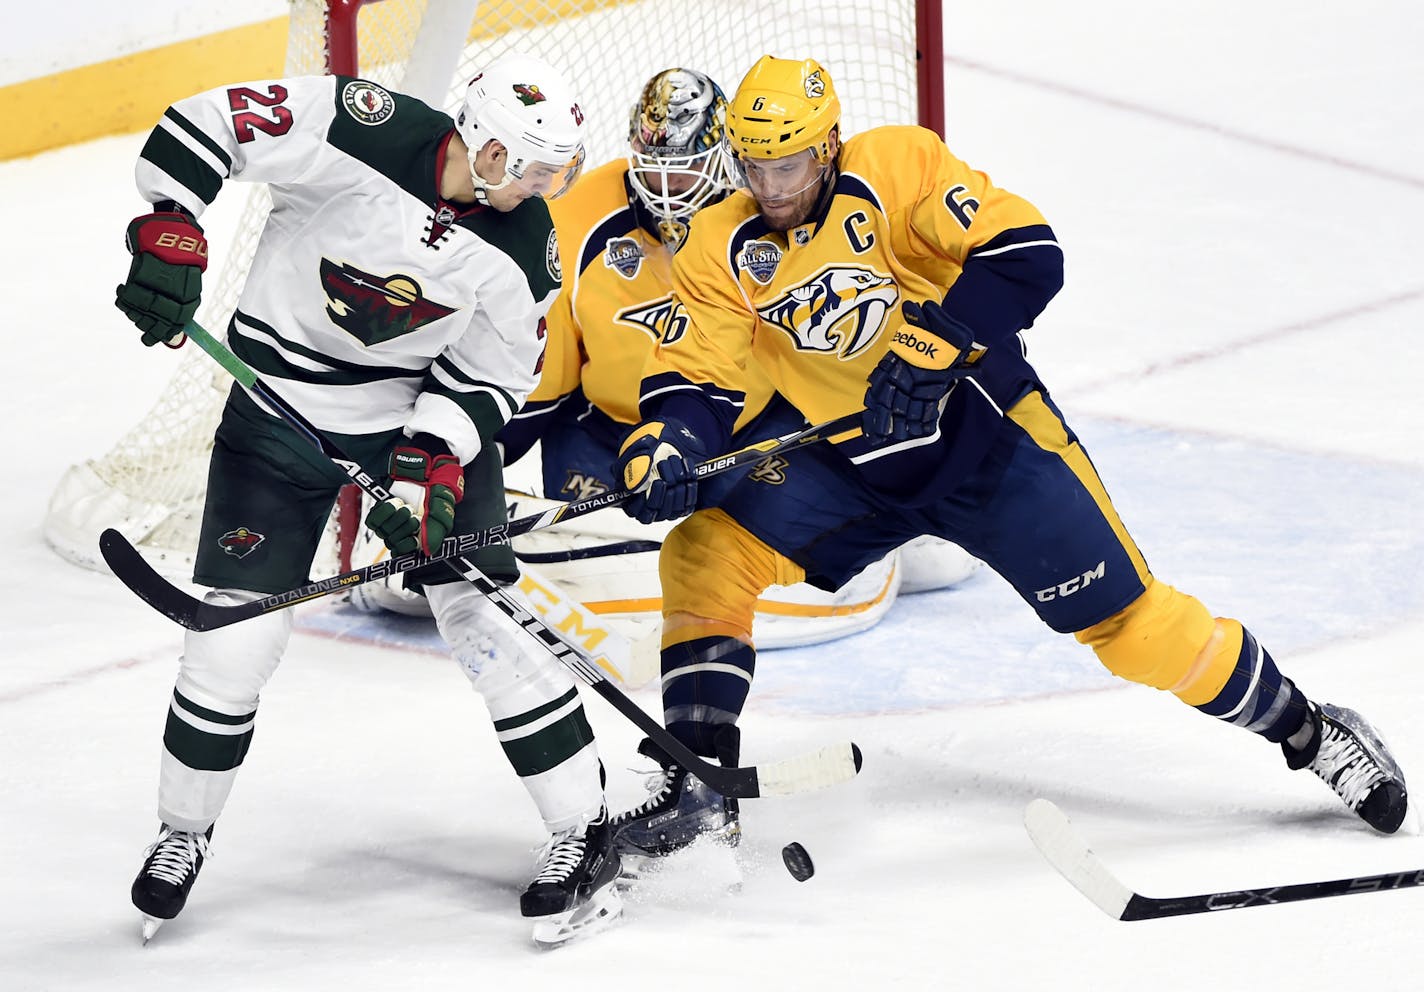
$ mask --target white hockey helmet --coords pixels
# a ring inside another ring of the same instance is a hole
[[[501,189],[512,183],[549,200],[563,194],[575,182],[584,162],[584,115],[565,76],[545,61],[528,55],[514,54],[502,57],[472,79],[456,119],[456,128],[467,147],[476,195],[483,199],[483,191]],[[481,178],[474,169],[477,155],[490,140],[497,140],[508,150],[504,178],[494,185]]]
[[[686,236],[688,221],[697,210],[725,196],[732,188],[722,147],[727,101],[722,91],[710,77],[698,70],[670,67],[647,81],[630,115],[628,185],[657,220],[662,241],[675,245]]]

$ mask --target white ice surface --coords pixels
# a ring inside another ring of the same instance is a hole
[[[130,179],[141,138],[132,135],[0,166],[5,343],[0,418],[8,428],[11,496],[0,519],[0,636],[0,989],[26,990],[692,989],[1418,989],[1424,889],[1163,921],[1115,923],[1070,889],[1034,851],[1019,822],[1036,795],[1057,801],[1124,881],[1154,896],[1424,868],[1416,824],[1395,838],[1375,837],[1311,777],[1287,772],[1275,748],[1102,672],[1085,649],[1045,631],[997,578],[983,574],[959,591],[904,599],[882,625],[848,642],[763,655],[745,724],[747,759],[774,758],[847,737],[865,749],[865,771],[855,783],[808,797],[745,803],[740,893],[726,891],[736,869],[711,851],[691,855],[637,895],[622,926],[585,944],[540,954],[515,908],[540,828],[462,674],[438,654],[339,639],[332,614],[312,607],[264,698],[260,728],[188,911],[143,949],[127,889],[152,830],[157,751],[180,633],[108,578],[61,562],[38,535],[46,500],[66,464],[102,453],[147,408],[178,356],[140,346],[109,300],[127,265],[119,235],[139,206]],[[1407,774],[1423,775],[1424,481],[1424,336],[1424,88],[1418,52],[1424,13],[1406,2],[1152,4],[1032,0],[1012,5],[946,5],[950,147],[1042,208],[1066,249],[1069,284],[1032,331],[1033,358],[1083,438],[1156,572],[1251,626],[1308,694],[1358,708],[1387,733]],[[590,695],[615,804],[635,798],[634,728]],[[806,844],[818,872],[799,885],[780,866],[778,849],[793,838]],[[239,199],[231,189],[207,221],[217,241]]]

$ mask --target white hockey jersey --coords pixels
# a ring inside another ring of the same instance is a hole
[[[227,335],[230,348],[316,426],[342,434],[371,433],[401,427],[442,437],[462,462],[468,462],[518,410],[537,380],[544,347],[544,318],[561,284],[556,235],[545,202],[533,197],[508,213],[441,200],[439,182],[454,124],[446,114],[364,80],[326,76],[254,82],[223,87],[178,102],[168,109],[143,148],[135,174],[140,192],[151,204],[170,199],[199,217],[227,178],[268,182],[274,203]]]

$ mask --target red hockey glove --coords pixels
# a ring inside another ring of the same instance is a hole
[[[169,343],[179,336],[196,311],[201,297],[201,275],[207,264],[208,246],[201,228],[185,212],[154,212],[136,218],[127,226],[126,245],[133,257],[127,281],[116,288],[116,304],[142,331],[142,343],[149,347],[161,341]]]
[[[436,550],[453,529],[455,508],[464,493],[464,471],[457,458],[450,454],[432,454],[418,447],[402,446],[394,449],[390,459],[391,497],[374,505],[366,517],[366,525],[382,538],[392,553],[402,554],[418,550],[428,555]]]

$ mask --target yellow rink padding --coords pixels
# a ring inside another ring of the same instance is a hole
[[[6,125],[0,132],[0,161],[110,135],[149,130],[173,101],[227,83],[282,75],[288,32],[288,18],[282,17],[217,33],[0,88],[0,117]]]
[[[283,76],[289,31],[289,17],[278,17],[22,82],[0,87],[0,160],[8,160],[106,136],[149,130],[173,101],[229,83]],[[622,5],[634,0],[498,0],[481,4],[467,39],[469,43]],[[406,29],[398,25],[410,18],[410,5],[391,1],[364,5],[359,15],[359,34],[374,40],[384,33],[400,36]]]

